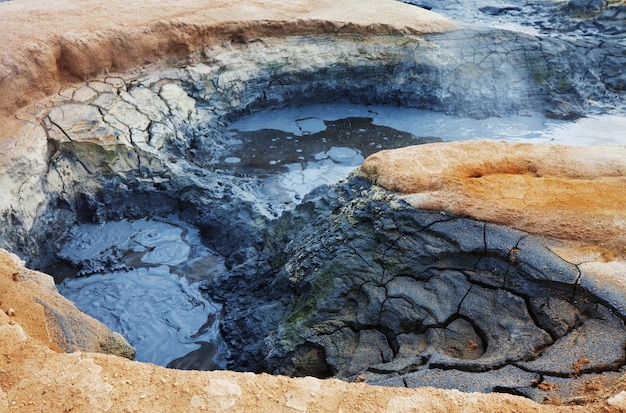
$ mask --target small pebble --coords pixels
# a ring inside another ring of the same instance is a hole
[[[237,157],[228,157],[224,159],[224,162],[228,164],[236,164],[241,162],[241,158]]]

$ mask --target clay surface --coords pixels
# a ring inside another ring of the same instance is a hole
[[[163,57],[184,55],[194,50],[217,45],[223,39],[249,42],[258,40],[262,37],[294,34],[337,33],[436,33],[456,29],[456,25],[438,14],[397,2],[361,1],[350,0],[341,2],[302,0],[286,2],[272,0],[256,1],[147,1],[139,4],[117,0],[105,4],[91,0],[74,1],[64,0],[44,4],[35,0],[20,0],[3,3],[0,18],[2,48],[0,52],[0,115],[9,115],[18,108],[55,92],[70,82],[153,62]]]
[[[0,250],[0,269],[2,309],[0,318],[0,412],[87,412],[222,411],[321,412],[383,412],[416,411],[446,412],[455,411],[534,412],[589,411],[589,406],[572,408],[540,405],[523,398],[502,394],[467,394],[452,390],[445,391],[430,388],[410,389],[378,387],[340,381],[309,378],[292,379],[287,377],[221,371],[211,372],[183,371],[167,369],[114,356],[86,352],[60,353],[50,348],[50,339],[44,335],[35,313],[40,312],[40,306],[32,300],[43,295],[41,290],[23,290],[18,294],[13,293],[7,283],[26,284],[24,277],[30,277],[48,282],[49,276],[24,269],[14,257]],[[602,404],[603,411],[611,411],[606,404]],[[614,403],[624,403],[618,396]],[[64,301],[63,297],[57,296],[56,301]],[[17,280],[12,280],[17,272]]]

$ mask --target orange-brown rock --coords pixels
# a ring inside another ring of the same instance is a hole
[[[20,325],[37,343],[57,352],[66,352],[85,351],[115,354],[130,358],[134,358],[134,351],[122,336],[109,330],[105,325],[81,312],[78,308],[59,294],[51,276],[25,268],[17,256],[0,249],[0,307],[13,323]]]
[[[613,260],[615,254],[623,258],[626,253],[626,146],[579,147],[551,145],[522,144],[488,141],[464,141],[432,144],[379,152],[367,158],[361,168],[362,173],[384,188],[399,192],[406,201],[419,208],[439,210],[484,221],[503,224],[532,233],[561,239],[581,242],[604,255],[602,260]]]

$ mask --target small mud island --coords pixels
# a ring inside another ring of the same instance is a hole
[[[626,166],[624,49],[626,5],[623,1],[472,3],[373,1],[159,1],[125,2],[8,0],[0,3],[0,184],[0,412],[245,411],[486,411],[622,411],[626,409]]]

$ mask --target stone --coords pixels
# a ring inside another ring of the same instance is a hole
[[[176,116],[185,119],[189,118],[195,111],[195,100],[189,96],[187,94],[180,86],[172,83],[167,83],[160,89],[160,95],[168,106],[171,112]]]
[[[75,91],[72,96],[72,100],[79,102],[88,103],[92,100],[98,96],[98,92],[90,87],[88,86],[83,86]]]
[[[139,111],[137,107],[124,101],[118,101],[111,106],[104,118],[105,122],[117,129],[126,129],[135,128],[141,130],[146,130],[150,123],[149,119]]]
[[[254,26],[259,19],[267,21],[274,19],[282,20],[279,30],[289,34],[295,31],[311,33],[317,31],[318,19],[327,19],[329,15],[344,16],[324,30],[349,32],[387,30],[406,33],[429,33],[455,29],[455,24],[439,15],[406,5],[394,3],[394,7],[387,7],[375,1],[369,1],[366,9],[362,2],[337,4],[329,1],[311,3],[307,1],[297,5],[285,5],[279,2],[267,3],[260,6],[247,7],[242,3],[185,3],[185,12],[181,15],[180,2],[167,3],[156,2],[139,15],[124,2],[111,4],[110,15],[96,21],[94,16],[86,16],[83,11],[98,5],[86,1],[81,4],[64,2],[62,19],[57,8],[35,7],[46,25],[40,27],[37,33],[24,33],[23,28],[29,25],[27,16],[33,13],[31,6],[16,6],[8,2],[3,8],[6,19],[5,33],[9,33],[0,61],[18,62],[16,66],[3,63],[0,72],[10,74],[10,78],[4,75],[0,91],[3,97],[2,110],[4,114],[62,88],[70,81],[89,78],[104,71],[129,69],[170,55],[183,54],[213,43],[214,39],[235,36],[239,30],[242,41],[267,34],[278,34],[276,27]],[[234,12],[238,22],[245,22],[247,29],[228,27]],[[63,49],[62,61],[55,63],[54,48]],[[95,23],[101,31],[99,35],[86,33]],[[120,30],[122,20],[134,26],[126,30]],[[11,50],[21,50],[19,57],[11,54]],[[70,21],[74,29],[71,33],[66,30]],[[25,40],[34,47],[23,48]],[[208,30],[199,30],[200,26]],[[58,38],[61,44],[56,44]]]
[[[272,201],[267,192],[248,196],[258,185],[253,178],[214,175],[213,170],[229,144],[223,122],[254,110],[324,101],[330,96],[343,96],[352,101],[373,102],[381,101],[409,107],[423,107],[478,117],[511,113],[525,113],[535,107],[548,107],[555,99],[570,102],[573,111],[583,110],[582,103],[600,95],[606,96],[606,84],[596,81],[577,82],[593,66],[598,71],[619,68],[620,55],[588,44],[580,45],[584,50],[579,53],[571,43],[495,30],[458,30],[451,33],[431,35],[426,42],[423,37],[410,35],[370,36],[366,44],[356,36],[321,36],[312,41],[310,36],[271,37],[262,42],[236,43],[205,49],[187,63],[197,63],[194,69],[181,68],[179,62],[159,63],[131,74],[111,74],[100,80],[92,79],[77,97],[84,100],[91,89],[99,95],[88,103],[72,99],[79,89],[75,88],[50,100],[51,109],[44,123],[54,151],[50,169],[39,164],[35,174],[24,164],[12,169],[12,175],[21,177],[10,187],[30,202],[28,211],[4,209],[4,223],[11,218],[29,223],[29,236],[20,235],[21,226],[5,225],[6,238],[16,239],[15,251],[32,251],[38,239],[47,239],[87,214],[92,221],[121,218],[131,208],[133,215],[147,214],[137,209],[138,201],[129,209],[131,199],[159,198],[156,212],[160,213],[182,200],[183,210],[209,232],[228,240],[225,251],[250,238],[256,229],[237,224],[237,232],[224,227],[222,218],[210,219],[197,210],[222,210],[208,206],[227,195],[234,199],[246,195],[246,210],[260,212],[264,218],[274,219],[288,207]],[[557,89],[554,67],[569,68],[558,72],[570,87]],[[519,189],[510,189],[507,196],[511,204],[521,203]],[[46,262],[53,259],[54,252],[48,250],[32,259]],[[380,70],[380,61],[393,61],[394,71]],[[36,210],[46,211],[35,228],[31,228]],[[39,141],[38,152],[46,151],[46,138]],[[478,55],[466,53],[466,44],[472,44]],[[499,68],[497,86],[492,80],[493,68]],[[306,175],[295,172],[289,179],[305,179]],[[53,205],[67,205],[62,211],[45,207]],[[510,188],[522,188],[520,176]],[[170,95],[170,108],[159,94]],[[460,84],[477,85],[469,89],[459,88]],[[348,163],[360,162],[360,156],[354,156]],[[210,181],[228,182],[224,188]],[[470,64],[475,70],[460,70]],[[208,187],[211,194],[201,195]],[[348,65],[343,56],[351,56]],[[616,64],[605,65],[612,58]]]
[[[402,198],[414,206],[444,211],[459,215],[469,215],[480,220],[497,223],[509,223],[512,227],[534,233],[563,239],[592,242],[598,246],[624,254],[624,242],[620,211],[625,197],[626,179],[620,171],[624,171],[624,148],[607,146],[588,148],[581,152],[578,148],[554,145],[545,147],[532,145],[500,142],[456,142],[448,144],[430,144],[397,151],[382,151],[366,159],[361,168],[363,174],[383,187],[403,194]],[[501,188],[517,187],[523,196],[503,196]],[[592,193],[603,193],[602,197],[594,197]]]
[[[254,286],[240,303],[224,294],[226,318],[221,322],[224,333],[246,349],[244,355],[233,351],[235,369],[239,357],[245,358],[248,368],[291,374],[295,371],[309,371],[301,359],[289,356],[311,342],[322,348],[321,355],[336,376],[386,385],[404,386],[418,376],[426,385],[432,377],[441,377],[440,385],[472,391],[499,391],[523,395],[540,401],[547,397],[558,397],[557,393],[534,391],[540,377],[572,376],[570,387],[584,380],[576,375],[606,372],[607,377],[622,366],[625,328],[619,317],[599,303],[604,301],[601,290],[594,290],[595,299],[576,288],[581,271],[556,254],[559,243],[508,228],[442,214],[436,211],[415,210],[358,177],[354,177],[329,198],[328,215],[320,212],[314,225],[301,227],[286,246],[286,261],[270,283],[273,295]],[[258,310],[271,309],[273,317],[260,317],[266,324],[243,335],[236,318],[247,317],[244,307],[252,307]],[[208,290],[235,291],[230,285],[232,279],[224,279]],[[361,344],[360,335],[368,332],[367,348]],[[250,364],[249,353],[257,354],[258,365]],[[294,219],[306,203],[284,219]],[[263,336],[273,337],[257,346]],[[507,377],[516,377],[515,382],[505,382]],[[596,361],[598,354],[603,354],[601,363]],[[480,388],[469,383],[482,383]],[[277,310],[285,315],[276,317]]]
[[[525,369],[536,371],[547,374],[562,376],[570,375],[574,376],[582,373],[597,372],[604,370],[615,370],[624,363],[623,347],[626,343],[626,337],[623,330],[623,322],[606,313],[606,320],[600,319],[593,319],[586,322],[580,327],[573,330],[558,340],[549,348],[544,351],[541,356],[532,361],[520,363],[519,366]]]
[[[51,110],[48,116],[49,128],[52,132],[52,138],[60,143],[67,142],[96,142],[102,146],[125,145],[130,147],[131,144],[126,132],[126,136],[115,130],[121,124],[111,125],[107,120],[103,118],[98,108],[94,106],[77,103],[72,103],[65,105],[56,107]],[[127,129],[126,124],[122,128]]]
[[[580,311],[571,303],[565,300],[553,297],[531,298],[529,300],[531,313],[546,330],[552,336],[562,337],[582,322]]]
[[[39,344],[56,351],[71,352],[81,351],[86,352],[100,352],[122,356],[132,359],[134,355],[134,350],[121,335],[111,332],[106,326],[82,312],[58,293],[51,276],[38,272],[25,269],[24,264],[17,256],[0,249],[0,290],[1,304],[4,311],[12,320],[25,328],[31,338],[37,340]],[[18,280],[14,281],[14,273],[20,274]]]
[[[603,393],[605,388],[619,387],[620,380],[623,376],[623,369],[615,372],[606,372],[602,374],[583,374],[570,377],[547,377],[542,380],[538,380],[538,384],[534,387],[522,389],[522,393],[536,400],[542,400],[546,402],[554,401],[563,403],[583,405]]]
[[[0,215],[7,224],[0,226],[0,247],[29,254],[33,251],[32,247],[21,248],[20,245],[24,246],[28,244],[28,233],[36,221],[36,211],[45,201],[44,187],[41,178],[45,173],[47,166],[46,158],[47,144],[46,132],[42,126],[33,122],[26,124],[13,135],[0,140],[0,153],[2,157],[0,164],[0,178],[3,189],[3,194],[0,198]]]
[[[159,96],[153,90],[146,88],[133,88],[130,92],[130,96],[137,110],[145,114],[151,122],[162,122],[167,115],[169,111],[167,104],[161,100]]]
[[[605,9],[606,3],[604,0],[570,0],[565,7],[567,11],[576,15],[581,16],[595,15],[599,14],[604,7]]]

